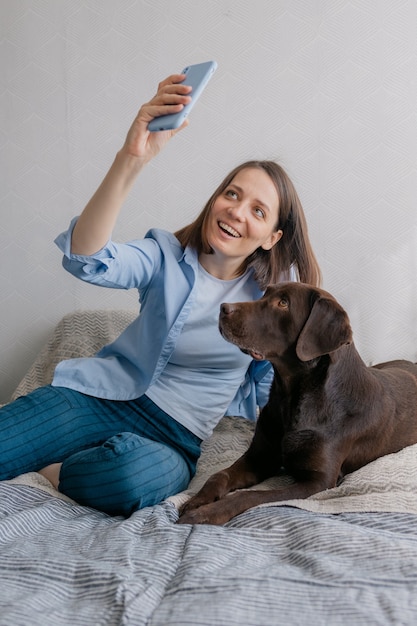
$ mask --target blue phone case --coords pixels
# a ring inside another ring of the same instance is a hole
[[[214,61],[205,62],[188,66],[180,73],[187,74],[182,84],[193,86],[191,94],[192,101],[183,108],[179,113],[169,114],[157,117],[150,121],[148,125],[148,129],[153,132],[176,129],[181,126],[198,99],[212,75],[217,68],[217,63]]]

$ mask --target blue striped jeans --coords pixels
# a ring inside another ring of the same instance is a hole
[[[63,462],[60,474],[59,490],[78,502],[114,515],[129,516],[134,510],[153,505],[186,488],[195,471],[200,451],[201,440],[160,409],[146,395],[131,401],[117,401],[95,398],[67,388],[45,386],[0,408],[0,479],[4,480],[29,471],[36,471],[52,463]]]

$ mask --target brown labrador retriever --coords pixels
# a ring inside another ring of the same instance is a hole
[[[304,498],[333,487],[347,474],[384,455],[395,452],[417,442],[417,365],[408,361],[398,360],[367,367],[354,347],[348,315],[334,298],[325,291],[302,283],[282,283],[269,289],[259,301],[221,305],[219,328],[223,337],[257,359],[268,359],[273,365],[274,377],[268,402],[260,413],[253,439],[247,451],[231,466],[213,475],[196,495],[188,501],[181,512],[179,523],[198,523],[221,524],[252,507],[267,502]],[[281,472],[282,468],[296,480],[295,484],[276,490],[243,490],[227,496],[232,491],[254,485]]]

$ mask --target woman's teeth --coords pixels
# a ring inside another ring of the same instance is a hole
[[[222,222],[219,222],[219,225],[222,230],[226,232],[232,236],[236,238],[240,238],[240,234],[234,229],[230,226]]]

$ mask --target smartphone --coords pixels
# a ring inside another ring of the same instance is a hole
[[[176,129],[181,126],[198,99],[212,75],[217,68],[217,63],[214,61],[210,61],[202,63],[187,66],[181,73],[187,75],[182,83],[192,87],[192,91],[190,95],[192,99],[190,103],[184,106],[180,112],[176,113],[159,116],[150,121],[147,128],[152,132]]]

